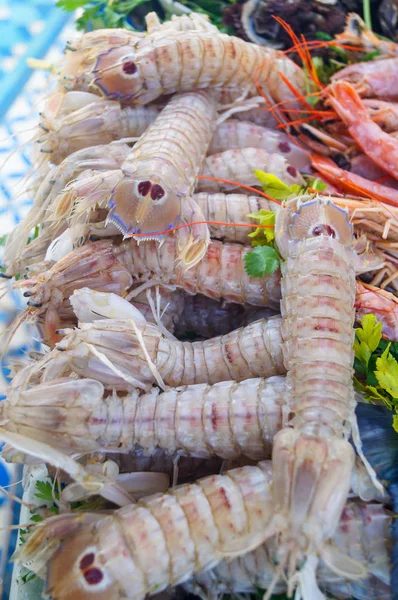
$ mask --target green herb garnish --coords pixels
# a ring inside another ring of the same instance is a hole
[[[246,273],[255,278],[260,278],[267,274],[273,274],[278,268],[280,263],[280,259],[276,250],[276,249],[270,246],[258,246],[252,251],[245,254],[244,263]]]
[[[398,433],[398,343],[389,342],[382,339],[382,326],[373,314],[366,314],[362,319],[361,326],[355,330],[354,352],[355,356],[354,366],[356,374],[354,381],[356,389],[364,394],[366,400],[373,402],[383,402],[388,408],[396,413],[393,418],[393,427]]]

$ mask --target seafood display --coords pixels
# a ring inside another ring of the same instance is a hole
[[[52,494],[27,526],[13,559],[44,581],[45,594],[55,600],[141,600],[182,584],[177,594],[192,593],[202,599],[262,592],[264,600],[278,592],[299,600],[337,598],[396,600],[396,531],[393,514],[397,504],[398,476],[395,464],[398,441],[398,224],[397,117],[394,43],[379,39],[352,16],[334,42],[346,50],[349,63],[322,83],[309,55],[316,43],[292,37],[302,68],[281,51],[222,33],[201,14],[183,14],[163,23],[153,12],[146,16],[147,32],[114,29],[93,31],[70,43],[61,61],[51,69],[52,86],[40,118],[40,133],[33,138],[37,169],[29,182],[34,204],[7,239],[3,259],[3,292],[20,290],[28,304],[10,328],[11,338],[24,321],[35,325],[42,345],[11,364],[12,379],[0,409],[0,434],[4,459],[29,466],[47,463]],[[361,60],[363,53],[378,50],[375,60]]]

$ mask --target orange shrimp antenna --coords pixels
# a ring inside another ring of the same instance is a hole
[[[290,25],[280,17],[273,15],[273,17],[285,30],[293,41],[293,46],[296,50],[303,64],[303,67],[306,68],[308,75],[313,81],[316,85],[322,88],[323,87],[317,75],[315,68],[313,64],[312,59],[307,46],[308,42],[306,41],[304,36],[302,36],[302,43],[299,39],[295,33]]]
[[[231,227],[243,227],[255,229],[273,229],[275,225],[261,225],[253,223],[231,223],[220,221],[206,221],[198,221],[186,223],[179,225],[164,231],[155,232],[153,235],[165,235],[184,228],[193,226],[206,224],[209,225],[217,225]],[[148,237],[148,232],[143,234],[134,234],[133,238],[145,236]]]

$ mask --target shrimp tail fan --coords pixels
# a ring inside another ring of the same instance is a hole
[[[393,428],[393,412],[383,405],[372,405],[358,402],[356,412],[364,454],[380,478],[386,482],[388,491],[391,497],[394,513],[398,513],[398,434]],[[398,600],[398,520],[393,518],[392,529],[393,548],[391,559],[391,580],[392,600]]]

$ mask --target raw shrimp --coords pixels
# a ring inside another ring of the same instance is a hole
[[[356,91],[350,84],[344,81],[337,81],[328,88],[328,101],[347,126],[349,132],[357,143],[365,153],[369,157],[386,172],[396,179],[398,179],[398,140],[381,129],[371,118]],[[398,67],[398,57],[397,59],[397,69]]]
[[[242,121],[235,119],[229,119],[217,127],[211,141],[208,152],[209,155],[220,153],[231,149],[260,148],[265,150],[272,155],[274,153],[283,155],[289,163],[300,170],[306,170],[309,166],[309,160],[308,153],[298,146],[294,144],[287,134],[254,124],[249,121]]]
[[[374,314],[383,325],[382,331],[384,336],[389,340],[394,341],[398,341],[398,301],[395,295],[377,287],[358,281],[356,283],[356,301],[355,303],[357,318],[360,321],[365,314]]]
[[[76,249],[54,265],[51,269],[41,273],[30,280],[15,282],[14,287],[27,289],[24,295],[29,298],[26,316],[31,320],[46,312],[46,337],[51,340],[57,327],[57,308],[77,289],[87,286],[95,290],[115,293],[122,297],[133,283],[141,283],[145,286],[157,284],[174,285],[192,294],[200,293],[215,299],[224,299],[230,302],[251,304],[255,306],[267,306],[278,309],[280,297],[280,271],[261,279],[250,277],[244,270],[244,257],[251,247],[214,241],[210,242],[206,255],[200,263],[188,271],[178,272],[175,268],[177,249],[177,242],[173,237],[167,237],[161,247],[152,241],[139,245],[134,239],[127,240],[116,246],[109,240],[95,242]]]
[[[304,185],[304,180],[296,167],[290,165],[285,157],[280,154],[269,154],[267,151],[260,148],[250,148],[229,150],[224,152],[207,157],[201,173],[202,178],[199,179],[196,189],[197,192],[221,192],[230,191],[234,188],[238,188],[240,184],[232,185],[218,181],[206,179],[206,177],[210,177],[235,181],[250,186],[260,186],[259,181],[255,175],[253,170],[258,169],[263,171],[272,173],[278,177],[284,182],[289,185],[295,184]]]
[[[216,104],[211,94],[206,91],[197,91],[174,96],[133,148],[122,165],[123,178],[116,186],[109,201],[110,211],[107,219],[118,227],[124,235],[145,234],[152,238],[157,232],[166,230],[174,226],[182,211],[181,205],[191,196],[196,182],[196,176],[200,173],[216,123]]]
[[[274,318],[260,320],[222,336],[199,342],[182,342],[166,337],[155,324],[136,322],[131,318],[99,320],[92,323],[80,323],[79,329],[63,330],[64,338],[42,360],[29,365],[15,376],[12,384],[13,388],[24,387],[37,378],[44,382],[73,373],[98,380],[109,389],[130,391],[136,388],[147,390],[155,380],[161,387],[186,385],[234,380],[239,382],[251,377],[268,377],[285,373],[281,351],[280,319]]]
[[[348,502],[345,507],[337,530],[331,541],[340,551],[364,565],[368,575],[362,580],[354,582],[332,574],[325,564],[321,563],[318,573],[320,587],[338,598],[354,598],[358,600],[390,600],[391,596],[389,555],[391,540],[390,528],[393,516],[381,504],[366,504],[355,502]],[[257,588],[266,589],[271,585],[276,567],[271,560],[272,550],[266,542],[253,551],[229,562],[223,561],[215,568],[195,576],[193,580],[183,585],[187,590],[202,598],[206,598],[231,594],[256,592]],[[283,582],[279,582],[275,593],[283,593],[287,591]]]
[[[279,250],[284,257],[281,307],[284,363],[287,369],[288,407],[286,425],[274,438],[273,457],[273,496],[276,513],[274,555],[280,566],[280,574],[286,567],[290,595],[302,576],[297,572],[300,562],[308,572],[307,584],[309,597],[324,598],[316,584],[315,569],[320,557],[347,578],[364,578],[366,572],[360,563],[339,559],[327,542],[336,530],[349,491],[354,454],[348,439],[351,424],[355,423],[355,403],[352,379],[355,287],[354,252],[352,248],[352,229],[346,213],[327,199],[304,197],[288,201],[278,213],[275,231]],[[273,593],[271,584],[267,599]]]
[[[233,193],[199,193],[193,195],[193,198],[200,208],[206,220],[221,223],[226,223],[226,225],[209,224],[210,237],[230,242],[237,242],[249,244],[251,240],[248,236],[254,231],[248,227],[232,226],[237,223],[245,223],[243,224],[256,223],[247,215],[256,213],[261,210],[270,211],[276,211],[278,208],[278,204],[261,196],[250,196],[245,194]],[[203,179],[204,184],[208,183]]]
[[[16,271],[13,265],[25,248],[30,231],[40,223],[46,220],[46,212],[52,212],[52,204],[69,181],[71,181],[84,171],[87,178],[91,172],[98,173],[120,168],[120,164],[124,161],[130,150],[127,144],[118,142],[103,146],[89,147],[78,151],[64,160],[61,166],[51,168],[39,186],[36,192],[33,205],[24,219],[18,224],[7,238],[3,258],[3,263],[12,273]]]
[[[352,193],[360,193],[369,197],[380,201],[391,206],[398,207],[398,190],[386,186],[374,181],[372,181],[338,167],[336,163],[327,156],[317,155],[311,155],[312,166],[324,177],[333,184]]]
[[[110,33],[108,40],[94,47],[81,41],[78,51],[67,53],[59,71],[59,80],[66,76],[68,80],[68,89],[87,91],[105,96],[109,99],[117,99],[126,104],[147,104],[161,95],[201,88],[228,88],[236,93],[236,100],[247,94],[258,96],[257,85],[266,87],[275,101],[289,101],[288,109],[297,101],[296,96],[282,80],[281,73],[301,95],[305,95],[305,79],[303,71],[283,53],[259,47],[232,36],[206,31],[182,32],[170,30],[166,34],[155,32],[142,38],[129,37],[125,32],[124,44],[121,38],[115,44]]]
[[[155,106],[124,108],[117,101],[107,101],[93,94],[84,94],[93,98],[87,98],[87,104],[68,114],[56,118],[48,119],[44,111],[40,125],[42,130],[39,142],[38,151],[46,154],[51,162],[57,165],[72,153],[87,147],[105,144],[124,138],[139,138],[159,115],[160,107]],[[76,94],[76,92],[68,92],[66,97],[70,94]]]
[[[95,596],[99,600],[115,600],[122,598],[141,600],[147,595],[155,594],[170,586],[186,581],[195,573],[214,567],[227,553],[242,553],[262,543],[267,536],[267,529],[273,509],[268,462],[256,466],[247,466],[176,488],[163,495],[156,495],[114,512],[108,516],[92,513],[62,515],[48,519],[35,527],[34,531],[18,551],[18,561],[43,574],[46,570],[46,592],[55,600],[78,597],[82,600]]]
[[[364,99],[363,103],[366,107],[371,118],[376,123],[386,131],[390,133],[393,132],[398,131],[398,103],[372,99]]]
[[[2,427],[26,437],[44,442],[70,455],[98,452],[116,453],[127,452],[139,447],[147,457],[154,455],[159,448],[165,451],[166,456],[189,456],[202,458],[219,457],[229,459],[245,456],[256,461],[271,457],[273,435],[282,428],[282,410],[285,403],[286,386],[284,377],[271,377],[267,379],[248,379],[239,383],[228,381],[212,385],[202,384],[173,389],[163,392],[154,387],[149,393],[141,395],[136,391],[123,395],[114,393],[106,397],[103,386],[98,381],[88,380],[59,379],[24,390],[10,391],[9,397],[0,404],[0,421]]]
[[[396,72],[398,67],[398,57],[380,60],[358,63],[350,65],[340,70],[332,76],[332,82],[346,82],[352,84],[359,95],[370,98],[378,98],[384,100],[398,100],[398,85],[396,76]]]

